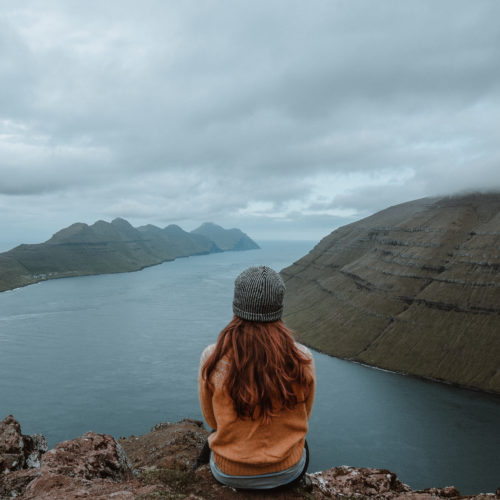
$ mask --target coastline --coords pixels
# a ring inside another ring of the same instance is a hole
[[[462,390],[466,390],[495,397],[500,399],[500,392],[485,390],[477,387],[459,384],[448,380],[430,377],[403,371],[397,371],[388,369],[380,366],[368,364],[351,358],[343,357],[331,354],[315,347],[309,343],[305,342],[296,334],[299,341],[301,343],[314,351],[339,360],[350,362],[372,369],[393,374],[410,377],[420,380],[446,385]]]
[[[200,252],[195,254],[177,256],[177,257],[165,259],[159,262],[138,267],[137,268],[120,270],[107,272],[76,272],[69,271],[64,275],[53,273],[53,275],[31,281],[24,284],[18,284],[11,288],[7,288],[0,290],[0,294],[4,292],[14,291],[29,286],[56,279],[74,278],[88,276],[94,276],[129,273],[142,271],[142,270],[163,264],[168,262],[172,262],[178,259],[219,253],[221,252]],[[237,251],[235,250],[226,250],[222,252],[233,251]]]

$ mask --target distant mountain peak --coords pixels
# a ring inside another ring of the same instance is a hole
[[[199,226],[198,230],[200,228],[211,228],[224,229],[223,227],[219,225],[212,222],[204,222]]]
[[[115,226],[128,227],[133,228],[133,226],[126,220],[120,217],[116,217],[118,218],[113,219],[111,223],[111,224]]]
[[[209,238],[223,251],[228,249],[237,250],[243,250],[258,249],[259,247],[255,242],[239,229],[227,229],[227,230],[220,226],[211,222],[205,222],[190,233],[202,235]]]
[[[175,224],[170,224],[163,229],[168,230],[182,231],[185,232],[179,225]]]
[[[53,235],[47,242],[53,243],[66,240],[70,240],[77,236],[83,231],[90,229],[87,223],[76,222],[67,227],[60,230]]]

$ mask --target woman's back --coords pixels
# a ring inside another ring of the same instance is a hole
[[[298,402],[291,408],[283,407],[280,400],[273,401],[276,414],[267,422],[263,423],[258,407],[253,419],[247,416],[242,418],[237,415],[233,401],[225,387],[230,369],[231,355],[226,355],[220,359],[210,377],[213,387],[212,391],[200,380],[200,402],[204,416],[209,426],[216,430],[210,440],[210,447],[215,457],[216,462],[223,472],[234,475],[245,475],[269,473],[285,469],[295,464],[301,457],[308,428],[308,422],[314,398],[314,366],[311,353],[304,345],[296,344],[302,355],[312,361],[306,368],[310,384],[305,386],[293,382],[293,389]],[[201,359],[201,368],[215,351],[215,343],[205,349]]]
[[[294,341],[292,334],[281,321],[285,286],[279,275],[269,268],[261,266],[247,269],[236,278],[233,306],[234,318],[220,334],[217,343],[205,348],[200,363],[199,391],[201,408],[208,425],[214,429],[209,441],[212,454],[211,465],[214,476],[226,484],[234,485],[235,478],[247,478],[245,484],[252,483],[252,477],[259,481],[264,479],[274,486],[293,480],[305,471],[307,459],[305,440],[315,389],[315,377],[313,357],[308,349]]]

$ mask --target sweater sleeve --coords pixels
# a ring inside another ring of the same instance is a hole
[[[310,365],[309,365],[312,375],[312,382],[308,396],[305,403],[306,403],[307,418],[309,419],[311,414],[313,404],[315,396],[316,384],[315,362],[313,357],[311,353],[311,357],[312,361]]]
[[[213,410],[212,399],[212,393],[203,379],[200,373],[205,362],[213,351],[215,345],[209,345],[203,352],[201,356],[198,379],[198,388],[200,405],[203,416],[206,422],[212,429],[217,430],[217,424]]]
[[[310,417],[315,396],[316,382],[315,363],[314,358],[310,350],[305,346],[297,342],[297,347],[309,358],[311,359],[311,363],[308,368],[312,376],[312,382],[308,396],[305,402],[306,408],[307,416],[308,420]]]

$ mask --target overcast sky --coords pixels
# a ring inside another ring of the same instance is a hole
[[[500,0],[315,0],[175,1],[156,0],[38,1],[0,0],[0,251],[17,243],[46,241],[56,230],[77,221],[88,222],[124,217],[134,225],[152,223],[162,227],[174,222],[189,231],[205,220],[240,228],[256,239],[320,239],[337,227],[391,205],[422,197],[471,190],[500,189]]]

